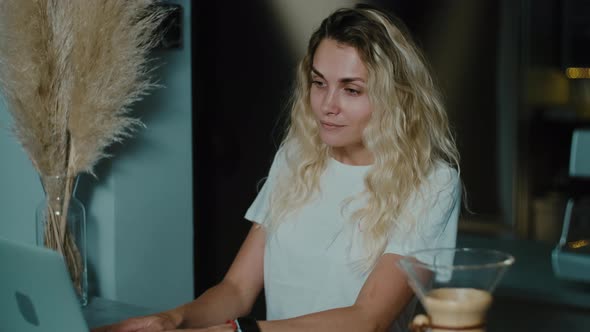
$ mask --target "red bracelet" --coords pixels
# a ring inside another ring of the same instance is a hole
[[[236,320],[230,320],[226,321],[226,324],[231,324],[232,327],[235,332],[238,331],[238,327],[235,321]]]

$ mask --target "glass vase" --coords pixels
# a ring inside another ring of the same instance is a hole
[[[36,207],[36,239],[37,245],[46,247],[61,253],[68,269],[75,290],[81,305],[85,306],[88,302],[87,261],[86,215],[84,206],[75,196],[77,177],[59,176],[40,176],[45,196],[44,200]]]

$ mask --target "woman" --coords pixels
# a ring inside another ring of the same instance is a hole
[[[406,331],[416,301],[397,262],[412,250],[455,246],[461,187],[458,172],[458,153],[449,129],[447,117],[424,61],[413,43],[383,12],[367,7],[338,10],[324,20],[311,37],[306,55],[299,65],[288,130],[269,172],[268,179],[245,216],[253,225],[238,254],[223,280],[190,303],[157,315],[131,319],[100,331],[166,331],[178,329],[193,331],[236,331],[239,323],[241,331]],[[267,321],[255,321],[241,317],[248,314],[263,287],[266,295]]]

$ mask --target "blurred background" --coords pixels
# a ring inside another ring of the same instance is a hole
[[[164,1],[179,7],[165,44],[153,52],[160,65],[155,75],[164,86],[136,105],[136,113],[148,126],[134,138],[112,148],[113,158],[102,161],[97,170],[97,178],[83,177],[78,187],[78,197],[87,206],[91,286],[94,295],[153,308],[167,308],[185,302],[221,280],[251,225],[243,217],[268,171],[281,138],[286,107],[297,62],[304,53],[309,35],[332,10],[360,2],[349,0],[301,0],[199,1]],[[491,247],[512,252],[518,260],[499,288],[493,323],[511,319],[525,329],[535,320],[535,331],[558,331],[590,325],[590,287],[585,283],[565,281],[556,277],[551,267],[551,252],[561,236],[567,199],[590,194],[590,181],[572,178],[568,172],[572,131],[590,127],[590,0],[417,0],[361,1],[384,8],[399,16],[427,57],[443,95],[461,154],[461,173],[467,193],[469,210],[463,211],[460,222],[459,245]],[[0,102],[0,189],[0,235],[34,243],[34,207],[42,198],[41,185],[26,156],[9,132],[10,118]],[[253,313],[258,317],[265,317],[262,296]],[[582,268],[577,273],[590,277],[590,268]],[[497,330],[509,330],[499,324]]]

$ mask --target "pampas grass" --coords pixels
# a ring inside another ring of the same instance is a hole
[[[66,216],[75,177],[81,172],[92,173],[97,161],[106,156],[105,148],[131,134],[142,123],[129,115],[131,106],[156,85],[149,78],[148,52],[156,43],[155,30],[167,13],[155,5],[156,0],[0,0],[0,88],[14,121],[13,131],[40,175],[47,195],[63,197],[63,206],[49,207],[45,238],[45,245],[64,254],[73,277],[78,273],[71,268],[77,265],[76,250],[66,227]],[[47,176],[61,176],[63,181],[47,184],[43,179]],[[56,214],[55,209],[64,211]]]

